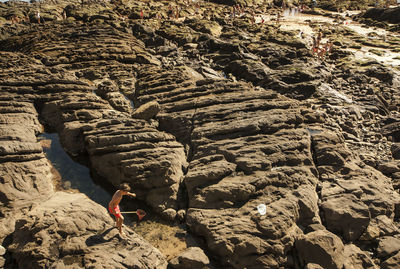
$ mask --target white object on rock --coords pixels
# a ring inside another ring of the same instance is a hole
[[[259,204],[257,207],[258,212],[262,215],[265,215],[266,213],[266,205],[264,204]]]

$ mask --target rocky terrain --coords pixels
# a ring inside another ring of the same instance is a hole
[[[297,19],[286,17],[276,21],[281,1],[242,1],[244,12],[233,16],[232,5],[237,1],[194,2],[180,1],[80,1],[46,0],[38,3],[12,2],[0,3],[0,242],[6,251],[0,257],[0,267],[13,268],[324,268],[398,268],[400,264],[400,102],[400,33],[387,34],[383,28],[370,32],[366,26],[343,23],[351,20],[350,15],[319,9],[307,9]],[[188,248],[178,255],[168,258],[129,227],[125,227],[128,237],[120,237],[105,208],[80,193],[71,193],[55,188],[53,168],[46,156],[38,138],[42,132],[57,132],[65,150],[71,157],[85,159],[92,173],[111,187],[127,181],[139,198],[151,211],[170,223],[181,223],[197,241],[199,247]],[[323,59],[311,53],[311,39],[319,32],[333,43],[332,51]],[[343,7],[357,8],[344,1],[337,1],[340,5],[321,8],[340,11]],[[369,10],[362,17],[377,23],[378,15]],[[266,214],[262,215],[256,210],[259,204],[266,204]]]
[[[399,24],[400,22],[400,6],[389,8],[382,8],[378,7],[369,9],[365,12],[360,14],[355,19],[367,25],[377,27],[384,28],[390,31],[399,32],[400,28]]]

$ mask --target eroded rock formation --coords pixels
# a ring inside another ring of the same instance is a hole
[[[104,208],[90,200],[84,194],[71,194],[63,192],[58,192],[48,200],[42,203],[22,218],[17,221],[12,243],[9,247],[19,268],[52,268],[74,266],[89,268],[119,268],[123,267],[132,268],[166,268],[167,264],[161,253],[128,228],[124,229],[127,235],[123,240],[114,227],[114,223]]]
[[[400,47],[398,37],[389,37],[384,42],[328,22],[318,25],[310,23],[310,31],[321,30],[334,44],[333,50],[324,61],[310,53],[308,42],[295,31],[280,29],[270,17],[265,24],[252,21],[251,7],[239,18],[232,19],[231,7],[220,3],[202,2],[197,6],[182,4],[172,19],[169,2],[78,3],[60,1],[56,3],[46,1],[41,4],[0,3],[2,18],[10,19],[11,12],[18,17],[28,16],[30,22],[2,23],[0,43],[0,203],[0,242],[7,248],[5,265],[32,268],[66,266],[89,267],[165,268],[168,264],[163,255],[128,228],[128,240],[121,240],[105,210],[82,194],[71,194],[53,191],[51,167],[36,137],[46,129],[58,133],[63,146],[70,155],[86,158],[89,168],[104,181],[115,186],[127,181],[142,200],[158,214],[169,221],[181,220],[199,241],[208,257],[200,249],[201,263],[192,258],[191,249],[171,261],[171,265],[180,268],[186,263],[207,264],[208,258],[222,268],[392,268],[399,266],[400,169],[399,156],[399,69],[370,59],[357,58],[353,48],[368,48],[393,53]],[[40,7],[45,23],[37,23],[35,13]],[[260,215],[256,205],[266,204],[266,215]],[[339,20],[342,14],[329,15]]]

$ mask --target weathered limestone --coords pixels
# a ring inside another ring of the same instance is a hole
[[[338,232],[348,241],[353,241],[358,239],[367,227],[370,221],[380,215],[385,215],[393,219],[398,216],[399,194],[394,191],[389,179],[371,167],[362,165],[362,168],[357,164],[357,160],[343,144],[343,140],[339,135],[330,133],[321,133],[313,135],[313,146],[315,153],[317,166],[322,179],[321,198],[322,202],[321,206],[323,210],[328,229],[334,232]]]
[[[146,120],[149,120],[155,117],[159,111],[161,109],[160,108],[159,104],[155,101],[152,101],[142,105],[133,112],[132,117],[134,118]]]
[[[400,238],[393,236],[384,236],[386,237],[381,237],[379,240],[377,250],[377,255],[380,257],[388,257],[392,255],[397,253],[400,249]]]
[[[338,269],[343,267],[344,263],[344,246],[340,238],[333,234],[328,231],[321,230],[309,233],[297,239],[296,244],[296,248],[301,264],[305,264],[312,263],[320,265],[322,268],[331,269]]]
[[[171,209],[175,211],[178,209],[177,200],[178,187],[183,178],[183,168],[187,166],[185,153],[181,144],[177,143],[172,135],[166,133],[160,132],[143,120],[107,120],[100,121],[86,130],[83,134],[85,138],[85,144],[91,160],[93,169],[100,175],[116,186],[123,182],[129,182],[138,194],[139,199],[143,199],[157,211],[166,217],[171,218],[175,218],[166,210]]]
[[[350,194],[348,195],[343,195],[337,198],[333,197],[327,200],[321,204],[325,214],[325,219],[327,223],[329,229],[335,230],[337,232],[342,232],[345,239],[352,241],[358,239],[363,232],[367,227],[369,223],[370,219],[370,214],[367,205],[363,204],[355,195]],[[342,205],[339,208],[338,205]]]
[[[369,255],[353,244],[348,244],[350,245],[345,245],[344,249],[344,253],[345,257],[347,257],[345,261],[344,262],[343,268],[348,269],[346,268],[362,269],[367,268],[372,269],[376,269],[378,268],[373,261]]]
[[[183,143],[191,142],[190,149],[193,156],[184,180],[189,196],[189,209],[187,215],[187,223],[193,232],[206,238],[209,248],[220,256],[224,264],[237,268],[257,266],[274,268],[280,264],[289,264],[285,257],[285,249],[290,249],[294,242],[294,235],[301,233],[295,222],[301,222],[304,226],[319,221],[317,202],[318,198],[314,190],[316,181],[310,151],[310,138],[306,130],[294,127],[304,122],[295,104],[289,105],[283,97],[267,91],[258,91],[247,84],[216,80],[200,80],[187,74],[176,68],[175,72],[180,73],[181,82],[172,91],[166,92],[166,88],[157,86],[144,88],[145,81],[137,88],[141,94],[138,100],[157,100],[162,108],[157,117],[160,122],[160,127],[174,134]],[[257,203],[267,203],[267,216],[259,216],[256,209]],[[145,69],[139,75],[147,78],[149,69]],[[182,122],[192,123],[187,126],[182,126]],[[161,72],[160,78],[166,76]],[[306,167],[296,167],[301,164]]]
[[[208,252],[225,268],[399,268],[398,248],[400,208],[400,167],[398,162],[399,124],[399,70],[359,55],[354,50],[381,54],[398,50],[398,40],[390,35],[385,41],[375,31],[366,36],[341,25],[332,26],[329,22],[301,25],[334,42],[331,53],[323,60],[312,55],[309,48],[312,33],[284,30],[273,21],[259,22],[259,15],[246,13],[233,18],[228,6],[205,1],[195,6],[177,2],[181,8],[167,1],[125,1],[121,3],[65,1],[41,2],[40,11],[46,23],[38,24],[35,15],[38,4],[0,3],[0,193],[1,210],[0,239],[11,256],[20,266],[55,267],[75,266],[164,268],[168,265],[162,256],[129,230],[128,243],[123,247],[104,210],[82,196],[53,193],[49,166],[35,137],[43,131],[39,121],[50,131],[56,131],[66,151],[73,156],[87,157],[92,172],[114,186],[127,181],[144,202],[166,219],[185,221],[191,233],[203,239]],[[192,258],[186,259],[194,249],[189,250],[170,262],[171,266],[186,267],[189,260],[199,266],[207,265],[207,257],[201,253],[201,265]],[[275,7],[249,1],[241,1],[247,5],[260,4],[256,11],[276,12]],[[28,16],[31,23],[10,23],[12,11],[18,16]],[[266,204],[267,213],[260,216],[256,205]],[[365,1],[346,1],[345,5],[361,6]],[[321,4],[324,8],[337,9],[337,3]],[[65,7],[66,19],[60,14]],[[343,15],[333,14],[337,21]],[[82,210],[77,202],[87,207]],[[17,232],[13,232],[17,220]]]
[[[397,234],[399,233],[399,229],[396,226],[394,221],[385,215],[380,215],[370,221],[368,226],[364,233],[360,239],[363,240],[367,240],[376,239],[383,236],[387,236]]]
[[[82,194],[71,194],[63,192],[57,192],[51,199],[42,203],[16,223],[16,231],[9,249],[20,268],[64,267],[68,266],[87,267],[116,268],[120,267],[153,268],[167,268],[167,263],[161,253],[128,228],[124,227],[127,238],[122,240],[105,208],[95,203]]]
[[[29,95],[33,90],[29,87],[21,87],[21,92],[28,92],[27,96],[18,93],[18,89],[7,86],[1,86],[9,82],[3,80],[0,84],[1,89],[0,102],[0,179],[0,214],[3,218],[0,221],[0,241],[13,232],[15,220],[28,211],[37,204],[49,198],[53,192],[53,187],[51,183],[51,179],[50,166],[47,161],[37,140],[36,136],[42,129],[38,119],[38,114],[31,100],[29,100]],[[20,57],[16,53],[14,57]]]
[[[186,268],[201,269],[208,266],[209,265],[209,261],[208,257],[204,254],[203,250],[197,247],[190,247],[177,257],[170,261],[169,264],[171,267],[177,269],[182,268],[182,269]]]
[[[178,211],[177,198],[178,187],[183,178],[182,168],[187,167],[186,158],[183,148],[171,135],[160,132],[146,121],[131,120],[132,108],[130,103],[120,91],[132,97],[134,90],[128,88],[129,82],[135,81],[131,74],[120,72],[121,68],[110,71],[115,65],[123,64],[128,69],[132,70],[134,63],[154,65],[156,60],[145,60],[153,57],[144,50],[144,44],[135,38],[108,26],[93,25],[91,29],[79,23],[73,33],[69,28],[69,24],[63,24],[47,29],[54,40],[56,40],[52,55],[46,53],[50,40],[45,38],[36,41],[34,50],[30,47],[24,48],[35,57],[43,57],[42,62],[57,74],[65,71],[69,80],[53,82],[53,78],[41,77],[36,88],[40,93],[41,113],[47,124],[59,133],[61,142],[69,154],[74,155],[89,153],[93,169],[98,174],[116,186],[125,181],[131,182],[133,187],[137,188],[141,198],[165,217],[174,218],[171,210]],[[133,114],[133,117],[149,120],[155,116],[160,108],[153,102],[138,108]],[[104,74],[116,81],[99,81]],[[87,54],[81,55],[82,47],[87,48]],[[120,124],[127,126],[125,131],[121,133]],[[71,37],[80,41],[70,43]],[[80,70],[75,72],[68,72],[64,69]],[[31,36],[27,34],[20,38],[26,39]],[[154,162],[143,162],[148,159],[154,159]],[[96,45],[90,40],[96,40],[100,45]],[[37,63],[45,72],[47,68]],[[110,128],[115,128],[114,132],[108,133]],[[95,71],[102,72],[98,75],[92,74]],[[94,83],[88,82],[84,79],[92,79]],[[116,137],[109,141],[109,135]],[[169,213],[161,213],[170,208]],[[105,130],[105,134],[100,131],[101,127]],[[86,38],[90,31],[90,39]],[[14,42],[10,39],[5,42]],[[88,132],[97,128],[94,132]]]

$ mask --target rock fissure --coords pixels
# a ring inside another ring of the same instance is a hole
[[[193,156],[195,151],[194,145],[192,141],[192,138],[193,132],[195,128],[196,113],[198,108],[197,107],[198,98],[197,98],[194,106],[195,108],[192,115],[190,120],[191,124],[189,134],[189,148],[187,154],[187,162],[189,163],[193,160]]]
[[[326,224],[325,218],[323,214],[323,211],[321,205],[321,197],[322,199],[321,190],[321,185],[322,179],[319,173],[318,172],[318,161],[315,148],[314,147],[313,137],[311,133],[310,136],[310,151],[312,155],[312,157],[313,163],[317,171],[317,175],[318,181],[315,187],[315,191],[318,196],[318,207],[319,215],[321,220],[321,224],[327,227]]]

